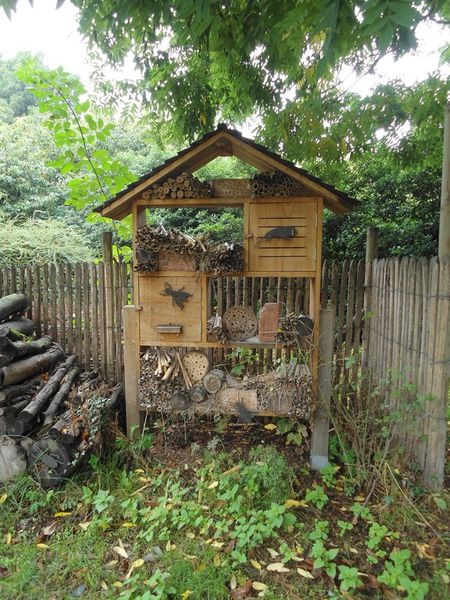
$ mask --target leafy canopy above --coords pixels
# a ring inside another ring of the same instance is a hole
[[[167,131],[178,139],[191,139],[212,128],[218,119],[239,122],[251,115],[259,115],[262,123],[273,114],[277,114],[288,104],[302,103],[304,99],[316,94],[323,98],[334,84],[337,71],[345,63],[359,71],[370,69],[380,57],[390,52],[397,56],[416,48],[416,30],[419,23],[433,19],[446,22],[450,15],[449,3],[445,0],[424,1],[414,0],[297,0],[221,0],[152,0],[71,0],[80,10],[80,28],[93,47],[103,52],[111,63],[119,65],[130,52],[142,77],[133,90],[148,103],[151,114],[159,124],[168,123]],[[16,0],[0,0],[8,15],[15,8]],[[284,132],[289,130],[285,123],[277,121],[281,141]]]

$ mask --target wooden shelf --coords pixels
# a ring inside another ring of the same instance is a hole
[[[193,347],[198,348],[226,348],[230,349],[235,348],[273,349],[272,350],[289,348],[290,347],[272,342],[261,342],[251,338],[251,341],[249,340],[234,342],[227,342],[225,345],[218,342],[206,342],[198,341],[186,342],[174,340],[172,341],[154,341],[140,340],[140,346],[146,347],[150,346],[159,347],[182,347],[189,348]]]

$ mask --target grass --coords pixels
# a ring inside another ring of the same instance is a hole
[[[344,598],[378,598],[441,599],[449,595],[449,562],[446,558],[446,497],[421,491],[421,498],[413,498],[407,489],[393,484],[389,498],[374,494],[370,506],[363,507],[363,500],[340,468],[330,468],[321,475],[310,473],[300,452],[280,447],[280,437],[272,436],[278,447],[266,444],[253,446],[233,444],[231,451],[215,451],[225,445],[210,443],[207,452],[196,442],[173,454],[156,439],[150,450],[141,451],[120,441],[102,461],[93,456],[90,471],[55,491],[44,491],[26,476],[0,489],[0,596],[1,600],[87,598],[115,598],[136,600],[262,598],[266,600]]]

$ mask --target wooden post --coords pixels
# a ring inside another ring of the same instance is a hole
[[[368,366],[368,358],[370,338],[370,324],[372,301],[372,261],[378,258],[378,253],[379,231],[376,227],[371,226],[367,227],[366,244],[365,271],[364,278],[364,313],[363,334],[362,369],[364,373]]]
[[[336,308],[334,306],[320,310],[320,326],[319,349],[320,356],[318,367],[318,377],[317,406],[314,419],[311,443],[310,463],[311,469],[318,470],[327,466],[328,462],[329,415],[332,381],[332,371]]]
[[[139,357],[138,320],[138,314],[134,305],[128,305],[123,308],[124,355],[125,386],[126,412],[127,432],[129,436],[135,432],[139,434],[140,420],[139,391],[138,381],[140,376]]]
[[[105,287],[105,316],[106,338],[106,378],[112,381],[114,377],[115,369],[115,350],[113,325],[114,313],[114,292],[113,269],[112,242],[112,232],[103,232],[102,237],[103,257],[104,265]]]
[[[441,191],[440,219],[439,234],[439,246],[438,255],[440,260],[450,256],[450,102],[445,107],[444,128],[443,163]]]

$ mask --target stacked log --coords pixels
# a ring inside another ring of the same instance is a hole
[[[209,198],[212,194],[212,186],[207,182],[203,182],[188,172],[183,172],[175,178],[171,177],[162,182],[155,183],[151,187],[144,191],[142,195],[144,199],[173,199],[196,198]]]
[[[310,195],[310,191],[303,186],[293,178],[279,171],[270,171],[268,172],[261,172],[253,175],[251,182],[252,197],[257,198],[257,197],[298,196]]]
[[[33,322],[20,316],[29,306],[29,300],[22,294],[14,294],[0,299],[0,358],[0,482],[26,470],[25,455],[30,464],[39,465],[35,473],[42,485],[53,485],[58,477],[66,474],[71,457],[79,451],[79,444],[89,437],[90,432],[82,433],[86,428],[83,421],[91,409],[86,395],[94,393],[92,387],[98,388],[99,382],[97,373],[80,374],[75,355],[67,357],[61,347],[46,336],[36,339],[27,336],[35,329]],[[74,422],[73,415],[77,415],[80,426],[70,434],[67,427],[59,427],[62,413],[70,424]],[[55,427],[61,431],[54,443],[48,442],[50,430]],[[39,475],[50,471],[54,474],[49,480],[45,476],[42,482]],[[20,332],[16,324],[20,327],[24,324],[27,335]]]
[[[138,229],[136,237],[136,257],[137,261],[136,270],[154,272],[159,270],[159,256],[171,252],[181,255],[192,257],[193,261],[193,269],[202,272],[217,275],[243,271],[244,262],[244,253],[242,245],[234,243],[215,243],[208,240],[206,236],[193,237],[176,229],[165,229],[162,225],[155,227],[146,225]]]

